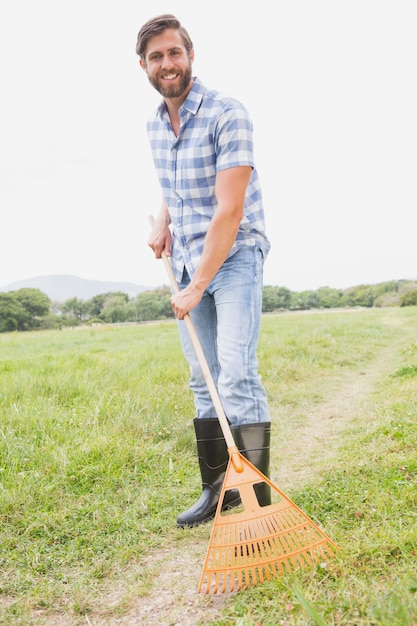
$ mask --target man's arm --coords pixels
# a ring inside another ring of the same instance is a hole
[[[199,264],[188,286],[183,290],[171,298],[172,308],[177,318],[181,319],[200,302],[205,290],[226,259],[235,241],[239,226],[244,213],[244,205],[246,190],[249,183],[252,169],[250,166],[241,166],[220,171],[216,176],[215,193],[218,205],[206,234],[202,256]]]

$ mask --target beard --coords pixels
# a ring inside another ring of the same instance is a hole
[[[192,77],[192,70],[190,65],[185,71],[180,73],[180,82],[177,84],[168,84],[156,77],[148,76],[150,82],[155,89],[165,98],[176,98],[181,97],[189,85]]]

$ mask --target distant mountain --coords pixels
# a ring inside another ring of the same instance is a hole
[[[71,275],[51,275],[29,278],[14,282],[0,288],[0,292],[6,292],[18,290],[22,288],[33,288],[38,289],[44,293],[53,301],[64,302],[69,299],[74,297],[84,300],[88,300],[96,295],[111,292],[119,291],[128,294],[130,298],[149,289],[154,289],[155,287],[139,285],[127,282],[117,282],[90,280]]]

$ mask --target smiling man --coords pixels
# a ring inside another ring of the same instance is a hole
[[[214,517],[228,460],[228,452],[209,392],[183,318],[190,313],[238,447],[245,456],[265,475],[269,475],[270,419],[266,393],[258,371],[257,348],[262,307],[263,265],[270,246],[265,230],[262,194],[253,156],[253,128],[248,112],[240,102],[205,86],[192,72],[194,50],[190,35],[175,16],[168,14],[155,17],[142,26],[138,34],[136,52],[151,84],[164,98],[148,122],[148,134],[155,166],[162,192],[162,205],[148,242],[158,259],[164,249],[170,259],[180,290],[170,300],[178,323],[182,347],[190,368],[190,387],[193,392],[197,416],[194,420],[202,482],[202,493],[197,503],[178,517],[177,525],[181,527],[198,525]],[[232,490],[226,493],[222,507],[229,508],[240,504],[239,494]],[[261,506],[270,503],[270,489],[263,483],[257,494]]]

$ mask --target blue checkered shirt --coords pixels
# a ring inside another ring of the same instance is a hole
[[[265,227],[261,188],[253,157],[253,127],[247,111],[240,102],[204,86],[198,78],[194,78],[194,84],[179,111],[180,119],[180,131],[177,138],[173,132],[164,100],[148,122],[147,130],[157,175],[167,204],[171,220],[173,239],[171,251],[171,262],[177,280],[181,281],[184,265],[191,277],[200,261],[207,230],[217,206],[215,194],[215,179],[218,171],[238,166],[249,166],[253,168],[246,194],[244,212],[235,241],[228,256],[233,255],[241,246],[260,246],[265,258],[271,246],[264,232]]]

